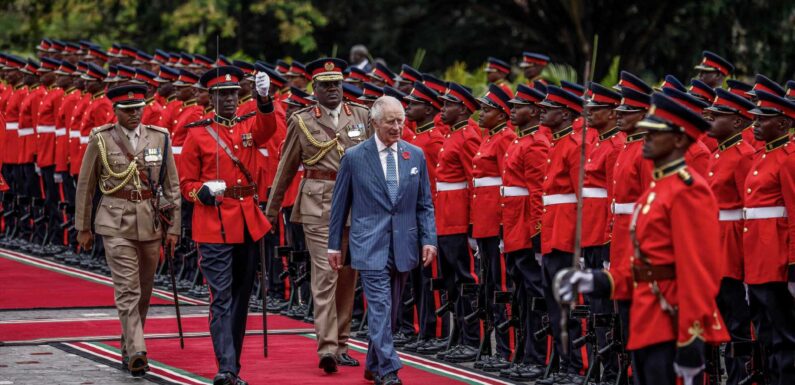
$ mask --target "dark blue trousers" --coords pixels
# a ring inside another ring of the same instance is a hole
[[[201,269],[210,289],[211,298],[210,309],[210,330],[214,349],[220,372],[227,372],[237,375],[240,370],[240,360],[245,332],[249,301],[259,261],[257,242],[251,239],[247,228],[243,244],[200,244],[199,248]]]

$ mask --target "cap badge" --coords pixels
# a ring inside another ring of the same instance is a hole
[[[652,105],[649,110],[648,113],[648,115],[653,115],[655,112],[657,107],[656,105]]]
[[[230,74],[226,74],[225,79],[227,81],[231,81],[232,79]]]
[[[332,71],[334,69],[334,65],[333,62],[329,61],[324,64],[324,69],[327,71]]]
[[[134,98],[134,93],[132,92],[128,92],[127,97],[130,99]]]

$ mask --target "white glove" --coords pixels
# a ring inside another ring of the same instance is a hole
[[[478,251],[478,247],[477,242],[474,238],[468,237],[467,240],[468,245],[471,250],[476,254]]]
[[[693,385],[693,381],[696,376],[703,371],[705,367],[703,365],[697,368],[685,367],[679,366],[678,364],[674,363],[675,372],[678,376],[684,378],[684,385]]]
[[[211,195],[215,197],[221,196],[225,192],[226,184],[224,180],[212,180],[204,183],[203,182],[203,186],[207,186]]]
[[[53,174],[54,183],[59,184],[63,183],[63,174],[58,172],[56,173]]]
[[[585,262],[584,257],[580,257],[578,261],[578,265],[580,269],[585,269]]]
[[[543,254],[539,253],[534,253],[534,256],[536,261],[539,265],[540,267],[542,264],[542,258]]]
[[[504,253],[504,242],[501,238],[499,244],[498,248],[499,246],[499,251],[500,253]]]
[[[37,163],[34,163],[35,172],[37,175],[41,175],[41,170]]]
[[[610,262],[608,261],[603,261],[603,268],[608,271],[610,270]]]
[[[270,79],[267,73],[263,72],[258,72],[255,77],[255,84],[257,93],[262,97],[267,97],[268,95],[270,84]]]
[[[787,288],[792,297],[795,298],[795,282],[788,282]]]
[[[594,288],[594,274],[590,271],[574,271],[571,269],[563,269],[558,272],[555,277],[555,283],[559,286],[559,301],[571,302],[574,300],[575,292],[583,293],[587,294],[593,292]]]

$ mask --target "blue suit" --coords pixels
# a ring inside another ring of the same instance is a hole
[[[341,250],[344,227],[350,211],[351,224],[349,239],[349,247],[352,267],[360,272],[368,304],[368,319],[370,338],[366,365],[367,369],[382,376],[399,369],[401,365],[393,346],[392,332],[399,307],[391,305],[399,303],[408,273],[420,264],[420,246],[437,244],[433,206],[430,193],[430,185],[425,158],[422,149],[399,140],[397,154],[398,190],[395,202],[390,198],[386,180],[379,156],[375,136],[347,150],[341,161],[333,194],[329,230],[328,249]]]

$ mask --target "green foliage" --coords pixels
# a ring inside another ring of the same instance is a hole
[[[418,48],[415,52],[413,59],[411,62],[411,66],[419,71],[421,67],[426,55],[426,50],[422,48]]]
[[[487,78],[484,64],[472,71],[468,71],[465,62],[456,62],[445,70],[442,76],[444,80],[458,83],[463,85],[472,89],[472,94],[477,97],[482,95],[485,93],[487,85]]]
[[[312,5],[309,1],[283,0],[257,0],[251,6],[251,11],[256,14],[265,14],[272,13],[277,21],[279,33],[279,40],[284,43],[297,44],[303,53],[310,52],[317,50],[317,44],[313,36],[316,27],[321,27],[327,24],[327,18]]]
[[[612,58],[610,66],[606,75],[601,79],[600,84],[610,87],[618,83],[620,79],[620,56],[616,56]]]
[[[554,83],[559,84],[561,80],[564,80],[572,82],[577,82],[578,77],[575,69],[571,66],[567,64],[551,63],[545,67],[540,76]]]

